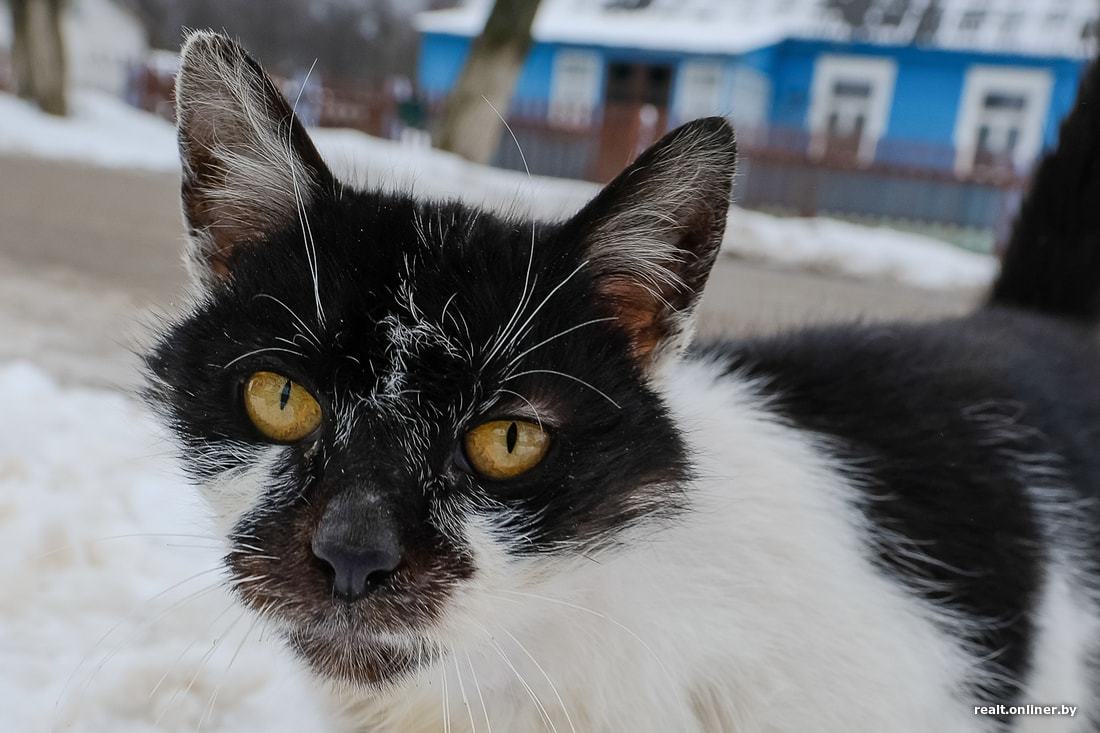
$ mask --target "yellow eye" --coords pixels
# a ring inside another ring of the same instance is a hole
[[[464,440],[465,454],[472,468],[484,477],[495,480],[503,480],[517,476],[533,468],[544,458],[549,446],[549,435],[535,424],[519,420],[499,420],[485,423],[474,428],[466,434]]]
[[[251,375],[244,388],[244,403],[247,414],[258,430],[269,439],[280,442],[295,442],[307,436],[315,430],[321,421],[321,407],[306,389],[284,376],[273,372],[261,371]]]

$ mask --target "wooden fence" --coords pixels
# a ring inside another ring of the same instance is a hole
[[[1000,233],[1018,206],[1026,178],[1004,161],[986,160],[973,171],[962,176],[954,171],[955,150],[949,146],[902,140],[881,140],[872,161],[861,161],[850,146],[815,143],[804,129],[739,129],[739,165],[735,198],[741,205],[805,216],[825,214]],[[552,109],[545,103],[517,102],[507,115],[510,131],[503,134],[491,164],[516,171],[529,167],[532,174],[600,181],[605,181],[666,130],[667,114],[646,116],[642,107],[607,107],[598,111]],[[396,94],[393,87],[370,89],[350,84],[327,83],[299,102],[301,112],[310,106],[311,123],[357,129],[379,137],[399,139],[408,127],[431,129],[441,117],[445,99],[423,99],[410,94]],[[138,105],[170,117],[172,76],[148,71],[139,77]],[[292,97],[297,91],[279,79]]]

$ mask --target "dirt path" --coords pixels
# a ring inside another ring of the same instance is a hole
[[[132,388],[137,384],[136,363],[128,350],[140,341],[143,321],[171,307],[183,288],[184,273],[179,254],[181,243],[177,182],[174,175],[112,170],[27,158],[0,157],[0,335],[0,359],[31,358],[65,380]],[[976,296],[972,293],[925,291],[892,283],[864,282],[812,273],[785,271],[723,257],[718,264],[704,300],[701,331],[707,335],[761,333],[786,326],[850,318],[926,318],[963,312]]]

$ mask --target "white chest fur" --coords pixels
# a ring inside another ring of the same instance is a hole
[[[975,716],[960,682],[972,668],[972,660],[934,624],[929,612],[870,565],[863,518],[853,505],[853,490],[806,434],[784,425],[770,413],[749,384],[722,377],[705,364],[685,363],[668,375],[666,399],[686,430],[699,474],[691,493],[691,511],[672,527],[636,529],[619,547],[598,557],[546,567],[546,561],[508,561],[479,542],[479,578],[459,599],[443,634],[452,655],[405,688],[381,699],[339,695],[355,727],[364,730],[788,731],[986,731],[993,721]]]

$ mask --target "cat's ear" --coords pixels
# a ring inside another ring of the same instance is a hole
[[[202,31],[190,34],[181,52],[181,66],[176,83],[177,125],[182,164],[182,203],[191,242],[190,263],[201,280],[212,282],[229,276],[234,249],[258,242],[276,229],[293,225],[314,196],[331,181],[331,176],[303,127],[280,92],[256,62],[237,44],[221,34]]]
[[[722,242],[730,200],[736,153],[734,133],[725,118],[713,117],[693,121],[671,132],[641,155],[574,218],[567,229],[581,238],[588,266],[595,275],[598,293],[630,340],[634,356],[646,373],[654,371],[659,364],[678,355],[692,338],[694,311]]]

